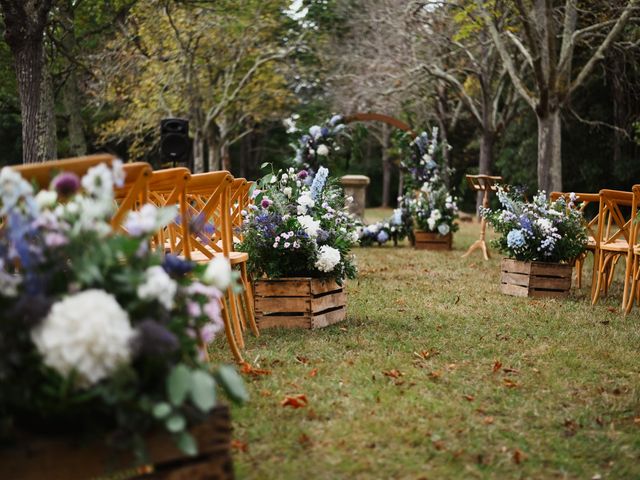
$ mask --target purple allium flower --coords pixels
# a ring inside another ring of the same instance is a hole
[[[268,198],[263,198],[261,202],[261,206],[264,208],[268,208],[272,203]]]
[[[298,172],[297,177],[301,180],[303,180],[308,177],[308,172],[305,170],[300,170],[302,171]]]
[[[52,181],[51,185],[56,191],[60,196],[65,197],[72,195],[78,191],[80,187],[80,180],[78,176],[74,173],[70,172],[64,172],[57,175]]]
[[[180,258],[176,256],[171,254],[167,254],[164,259],[162,263],[162,267],[170,276],[175,277],[181,277],[192,271],[195,267],[194,263]]]
[[[151,319],[145,319],[137,326],[137,334],[134,340],[134,349],[138,355],[161,355],[173,352],[177,350],[179,346],[179,340],[174,334],[165,327],[156,321]]]

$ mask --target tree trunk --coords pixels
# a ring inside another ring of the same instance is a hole
[[[51,160],[57,158],[57,133],[55,111],[55,105],[54,90],[51,76],[45,59],[43,59],[40,102],[36,136],[37,154],[38,161],[42,161]]]
[[[204,173],[204,137],[200,129],[194,129],[193,150],[193,173]]]
[[[538,184],[538,188],[545,191],[548,194],[554,191],[562,191],[562,171],[561,148],[561,121],[560,110],[551,110],[545,114],[537,113],[538,131],[538,161],[537,166]]]
[[[87,154],[87,146],[83,123],[81,108],[81,97],[77,81],[77,76],[75,70],[72,70],[65,82],[62,93],[62,98],[65,111],[68,119],[67,124],[70,148],[72,153],[77,156],[81,156]]]
[[[390,199],[392,166],[389,153],[390,143],[390,137],[389,126],[386,124],[382,124],[382,140],[381,144],[382,148],[383,183],[382,187],[382,207],[387,208],[390,206]]]
[[[495,133],[485,129],[482,133],[480,144],[479,171],[479,174],[486,175],[490,175],[493,162],[493,153],[495,141]],[[479,214],[483,199],[484,193],[478,191],[476,201],[476,213]]]
[[[207,134],[208,164],[208,171],[217,171],[221,170],[221,158],[220,156],[221,150],[219,142],[211,128],[210,128]]]

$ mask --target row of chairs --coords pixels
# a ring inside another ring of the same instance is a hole
[[[640,304],[640,224],[636,219],[640,202],[640,185],[634,185],[631,192],[605,189],[597,193],[575,193],[574,203],[584,213],[597,204],[597,210],[587,222],[588,237],[587,250],[576,262],[578,288],[582,288],[582,272],[586,258],[590,253],[593,257],[593,265],[591,291],[591,301],[594,306],[603,296],[607,296],[611,285],[614,280],[616,267],[621,259],[625,260],[624,285],[621,306],[626,315],[631,311],[635,303]],[[551,197],[553,201],[563,196],[568,203],[570,193],[552,192]]]
[[[115,192],[117,206],[111,222],[114,229],[122,229],[127,214],[147,203],[162,207],[177,206],[179,214],[168,226],[154,234],[150,241],[155,248],[195,262],[208,262],[223,255],[239,273],[243,288],[241,294],[229,286],[222,301],[222,309],[226,338],[236,361],[243,364],[244,333],[250,328],[257,337],[259,333],[253,309],[252,285],[247,270],[248,253],[234,251],[234,246],[241,238],[242,211],[249,208],[252,183],[243,178],[235,178],[226,170],[193,175],[187,168],[171,168],[154,172],[148,163],[138,162],[124,164],[125,184]],[[72,172],[81,177],[92,167],[102,163],[111,165],[116,157],[106,154],[88,156],[13,167],[25,178],[41,188],[46,188],[58,172]]]

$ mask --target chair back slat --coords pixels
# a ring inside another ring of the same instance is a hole
[[[632,220],[634,216],[633,193],[629,192],[612,190],[601,190],[599,196],[600,196],[599,211],[599,224],[597,234],[597,241],[598,245],[603,246],[617,242],[629,242],[631,233]]]

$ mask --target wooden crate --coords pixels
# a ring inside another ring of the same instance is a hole
[[[414,247],[418,250],[451,250],[452,246],[452,233],[448,233],[447,235],[442,235],[438,233],[417,230],[414,231],[415,243]]]
[[[207,421],[189,430],[198,442],[199,454],[191,458],[178,450],[169,434],[164,432],[148,437],[146,441],[150,461],[148,465],[138,466],[131,452],[119,451],[106,447],[102,439],[81,439],[68,436],[52,437],[22,433],[18,435],[15,446],[0,447],[0,479],[23,480],[155,479],[160,480],[232,480],[234,476],[231,455],[231,419],[228,407],[220,406],[215,408]]]
[[[254,287],[255,309],[255,317],[259,329],[275,327],[315,329],[325,327],[345,319],[346,311],[346,295],[343,287],[337,284],[335,280],[302,277],[298,278],[266,279],[255,281]]]
[[[501,292],[508,295],[527,297],[566,297],[571,287],[573,266],[565,264],[538,262],[527,262],[509,259],[503,259],[501,265]]]

